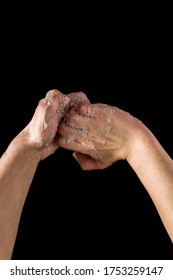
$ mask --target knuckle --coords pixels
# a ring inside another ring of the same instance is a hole
[[[78,116],[76,115],[78,114],[73,113],[69,114],[66,118],[66,123],[68,124],[75,123],[73,122],[77,121]]]
[[[81,91],[80,90],[79,95],[80,95],[82,100],[88,100],[88,99],[85,93]]]
[[[86,104],[82,104],[84,103],[80,104],[79,105],[78,110],[79,114],[84,115],[89,115],[91,113],[91,109],[90,105]]]
[[[58,96],[62,95],[62,93],[60,91],[56,89],[51,89],[53,90],[49,90],[46,95],[46,97],[51,98],[56,98]]]
[[[75,93],[76,97],[78,97],[82,99],[86,97],[86,94],[84,92],[80,91]]]
[[[86,101],[87,100],[88,102],[88,99],[85,93],[81,91],[77,92],[74,92],[69,94],[69,97],[74,101],[83,102],[81,101]]]

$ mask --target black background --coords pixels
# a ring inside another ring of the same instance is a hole
[[[82,171],[72,156],[71,150],[58,149],[55,154],[40,163],[35,175],[23,210],[12,259],[169,259],[173,259],[173,252],[172,243],[148,194],[139,179],[129,165],[124,161],[117,162],[105,170]],[[172,112],[172,95],[173,89],[172,82],[173,48],[169,37],[134,37],[130,35],[122,40],[106,40],[106,49],[99,42],[97,52],[92,53],[84,52],[61,51],[58,47],[61,42],[51,49],[52,41],[49,48],[38,46],[32,42],[32,48],[28,42],[19,42],[13,39],[10,45],[4,43],[4,50],[1,54],[1,101],[0,150],[2,155],[10,142],[29,122],[40,99],[44,97],[48,90],[56,88],[66,94],[76,91],[82,91],[86,93],[92,103],[104,103],[119,107],[129,112],[144,122],[155,135],[172,158],[173,154]],[[78,45],[83,44],[79,40]]]

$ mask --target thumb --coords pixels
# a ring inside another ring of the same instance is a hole
[[[90,170],[99,169],[104,168],[100,166],[102,165],[100,162],[85,154],[83,154],[79,152],[75,152],[74,151],[73,156],[77,161],[82,169],[85,170]]]

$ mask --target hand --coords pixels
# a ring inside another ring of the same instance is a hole
[[[58,129],[60,136],[58,140],[59,145],[67,149],[75,151],[74,156],[79,163],[82,169],[92,170],[93,169],[102,169],[112,165],[115,161],[127,158],[131,150],[136,133],[139,129],[142,123],[127,112],[115,107],[104,104],[80,104],[75,110],[66,116],[59,126]]]
[[[45,98],[41,99],[30,122],[19,134],[15,139],[15,146],[22,146],[26,148],[30,147],[35,151],[39,159],[42,160],[52,154],[58,149],[59,145],[56,140],[57,130],[59,124],[61,120],[69,111],[73,111],[75,107],[82,102],[90,103],[85,94],[81,92],[76,92],[65,95],[60,92],[61,91],[56,90],[52,90],[47,93]]]
[[[69,101],[69,97],[68,97],[57,90],[51,90],[46,94],[45,98],[41,99],[30,122],[24,129],[21,133],[27,145],[35,149],[39,154],[40,160],[42,160],[51,154],[54,153],[59,146],[55,139],[56,134],[58,125],[62,117],[64,116],[66,107],[68,106]]]

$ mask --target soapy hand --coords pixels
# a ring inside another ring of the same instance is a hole
[[[29,146],[35,149],[39,154],[40,160],[44,159],[48,156],[56,151],[59,146],[56,137],[57,133],[57,129],[60,122],[65,116],[67,112],[74,111],[76,106],[78,106],[82,102],[90,103],[85,94],[81,92],[76,92],[68,94],[64,94],[57,90],[51,90],[46,94],[45,98],[41,99],[30,122],[23,130],[18,137],[25,146]]]
[[[133,142],[133,135],[138,131],[134,128],[138,128],[141,126],[141,122],[128,113],[115,107],[104,104],[89,104],[83,103],[76,107],[74,111],[69,114],[67,114],[58,127],[58,131],[60,135],[58,142],[60,146],[70,150],[75,151],[74,156],[82,168],[88,170],[105,168],[111,165],[116,161],[122,159],[127,159]]]

